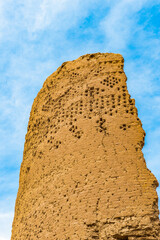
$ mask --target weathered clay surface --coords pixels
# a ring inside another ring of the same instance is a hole
[[[156,188],[158,183],[155,177],[147,168],[142,152],[145,134],[137,114],[134,99],[131,99],[126,87],[126,77],[123,71],[123,57],[118,54],[104,54],[98,53],[83,56],[74,61],[65,63],[45,81],[32,106],[24,150],[24,158],[21,166],[19,188],[15,210],[15,214],[12,231],[12,240],[86,240],[97,239],[104,240],[108,239],[113,240],[117,239],[130,240],[158,240],[160,227],[159,223]]]

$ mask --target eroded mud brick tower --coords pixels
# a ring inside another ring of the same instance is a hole
[[[89,240],[93,239],[106,240],[116,240],[120,239],[127,240],[158,240],[160,227],[158,213],[158,199],[156,191],[158,183],[155,177],[147,168],[142,152],[145,134],[137,114],[134,99],[131,99],[126,87],[126,77],[123,71],[123,59],[121,55],[108,53],[104,54],[98,53],[82,56],[75,61],[63,63],[46,81],[34,101],[30,116],[24,150],[24,156],[20,172],[20,179],[12,231],[12,240]]]

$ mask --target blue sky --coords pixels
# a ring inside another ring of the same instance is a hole
[[[127,85],[132,98],[135,98],[139,116],[143,124],[143,127],[146,133],[145,144],[143,150],[148,167],[154,174],[160,182],[160,66],[160,0],[87,0],[83,1],[77,0],[28,0],[24,1],[16,0],[0,0],[0,7],[0,113],[0,214],[0,240],[9,240],[11,233],[11,226],[13,218],[15,201],[18,188],[19,171],[23,153],[24,140],[27,129],[27,125],[32,104],[45,79],[61,65],[65,61],[76,59],[81,55],[94,52],[108,52],[121,53],[125,60],[125,71],[128,78]],[[160,187],[157,190],[160,198]]]

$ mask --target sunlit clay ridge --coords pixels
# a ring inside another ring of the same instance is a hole
[[[160,228],[158,205],[158,197],[156,191],[158,183],[155,177],[147,168],[142,152],[145,134],[141,122],[138,117],[134,99],[131,99],[126,86],[126,77],[123,70],[124,60],[120,54],[104,53],[97,53],[84,55],[73,61],[63,63],[46,81],[34,101],[29,120],[24,149],[24,154],[20,172],[19,188],[16,203],[11,240],[90,240],[94,239],[105,240],[158,240]]]

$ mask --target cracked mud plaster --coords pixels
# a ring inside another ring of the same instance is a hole
[[[124,60],[120,54],[104,53],[97,53],[84,55],[73,61],[64,63],[52,75],[48,77],[34,101],[31,112],[25,141],[23,161],[21,166],[18,192],[15,209],[11,240],[89,240],[93,239],[106,240],[116,240],[120,239],[127,240],[158,240],[160,227],[158,213],[158,199],[156,191],[158,183],[155,177],[147,168],[142,152],[145,134],[141,122],[138,117],[134,99],[131,99],[127,89],[125,74],[123,70]]]

